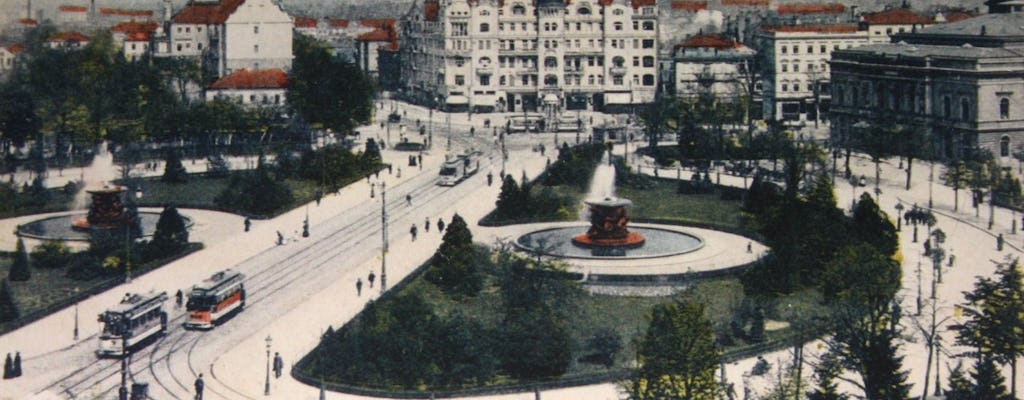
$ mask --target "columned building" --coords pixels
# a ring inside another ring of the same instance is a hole
[[[753,100],[755,92],[755,76],[753,72],[753,63],[757,52],[732,39],[721,35],[696,35],[675,46],[673,52],[675,79],[674,85],[676,97],[688,98],[707,96],[726,102],[735,102],[746,96]]]
[[[1006,13],[993,13],[953,23],[938,24],[909,33],[894,35],[894,43],[870,45],[834,53],[832,64],[832,133],[835,140],[855,142],[855,136],[872,127],[900,125],[922,129],[930,135],[937,156],[948,158],[961,157],[976,149],[988,150],[1005,163],[1010,161],[1011,153],[1024,143],[1024,28],[1021,24],[1024,14],[1012,11],[1012,7],[990,7],[990,12],[1005,8]]]
[[[538,111],[553,115],[563,110],[596,109],[628,111],[635,106],[653,101],[657,86],[658,24],[655,0],[502,0],[449,0],[442,2],[426,0],[416,4],[401,22],[401,94],[414,101],[454,110],[469,109],[480,111]]]

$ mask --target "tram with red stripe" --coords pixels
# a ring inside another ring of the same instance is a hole
[[[245,304],[246,295],[243,282],[246,275],[229,269],[215,273],[209,278],[194,286],[190,291],[186,307],[188,314],[188,319],[184,324],[185,328],[198,329],[210,329],[230,315],[241,310]]]
[[[149,339],[166,332],[168,319],[167,313],[163,309],[163,304],[168,298],[166,292],[151,292],[147,294],[126,294],[120,303],[99,315],[99,322],[103,323],[103,329],[99,337],[99,348],[96,354],[101,357],[108,356],[125,356],[128,352],[144,343]]]

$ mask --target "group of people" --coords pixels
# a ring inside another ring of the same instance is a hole
[[[445,224],[442,218],[438,218],[436,225],[437,229],[440,234],[444,234]],[[414,242],[417,238],[418,232],[418,228],[416,224],[412,224],[410,230],[410,234]],[[424,219],[424,230],[429,233],[431,224],[429,217]]]
[[[205,387],[205,382],[203,378],[203,373],[199,373],[194,383],[195,393],[195,400],[202,400]],[[284,368],[283,360],[279,353],[275,351],[275,355],[273,361],[273,370],[275,375],[275,379],[280,378],[283,372],[283,366]]]
[[[373,288],[376,276],[374,272],[370,271],[367,278],[368,278],[369,286],[371,288]],[[357,296],[361,296],[361,290],[363,286],[363,282],[361,278],[357,278],[356,285],[357,292]]]
[[[13,361],[10,353],[7,353],[4,366],[3,373],[3,379],[12,379],[18,377],[22,375],[22,366],[20,352],[16,352]]]

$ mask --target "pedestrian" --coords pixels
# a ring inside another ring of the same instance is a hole
[[[955,258],[955,254],[953,254],[953,249],[950,249],[950,255],[948,261],[948,267],[953,267],[954,265]]]
[[[380,170],[379,169],[375,171],[375,178],[378,179],[379,179]]]
[[[275,374],[275,378],[279,378],[282,374],[283,366],[283,360],[279,354],[279,352],[275,352],[274,360],[273,362],[273,366]]]
[[[401,169],[399,166],[397,169],[397,172],[396,176],[397,178],[401,178]]]
[[[747,248],[746,246],[747,253],[752,253],[752,242],[748,241]]]
[[[368,276],[368,280],[370,285],[370,288],[373,288],[374,283],[376,275],[375,275],[373,271],[370,271]]]
[[[13,378],[13,363],[12,358],[10,353],[7,353],[3,369],[3,379],[9,379]]]
[[[407,205],[410,206],[411,206],[411,194],[407,194],[406,197]]]
[[[422,170],[422,153],[421,153],[417,155],[417,162],[420,166]]]
[[[926,239],[923,244],[924,248],[925,255],[930,255],[931,247],[930,243],[930,239]]]
[[[997,251],[1003,251],[1004,239],[1003,235],[1001,232],[997,237]]]
[[[244,231],[249,233],[251,225],[251,221],[250,218],[246,217],[243,223],[244,225]]]
[[[176,303],[176,307],[180,309],[183,303],[183,292],[179,289],[178,289],[175,295]]]
[[[428,217],[425,218],[424,226],[425,228],[424,227],[425,232],[429,232],[430,228],[430,218]]]
[[[471,127],[470,130],[470,136],[474,136],[475,134],[475,127]]]
[[[492,172],[488,172],[487,177],[487,184],[489,188],[492,184],[493,178],[493,174]]]
[[[445,224],[443,220],[444,219],[439,218],[437,224],[438,229],[439,233],[444,234]]]
[[[361,296],[361,291],[363,284],[361,280],[361,278],[357,278],[356,286],[357,292],[357,296]]]
[[[417,228],[415,224],[413,224],[410,229],[410,233],[412,238],[412,241],[415,241],[417,236]]]
[[[281,232],[279,231],[277,231],[277,245],[283,245],[284,243],[284,238]]]
[[[195,400],[203,400],[203,391],[205,385],[203,379],[203,375],[204,374],[200,373],[195,381],[194,385],[195,389]]]

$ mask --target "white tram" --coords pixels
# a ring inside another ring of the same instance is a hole
[[[120,303],[99,315],[99,322],[104,324],[102,332],[99,337],[99,348],[97,352],[97,356],[124,356],[131,349],[150,338],[166,332],[168,318],[167,314],[163,309],[163,304],[168,298],[166,292],[151,292],[147,294],[126,294]]]
[[[204,329],[211,329],[225,317],[236,311],[240,310],[244,307],[246,296],[243,281],[246,275],[229,269],[215,273],[209,278],[194,286],[190,292],[187,303],[188,319],[184,324],[185,328]]]

